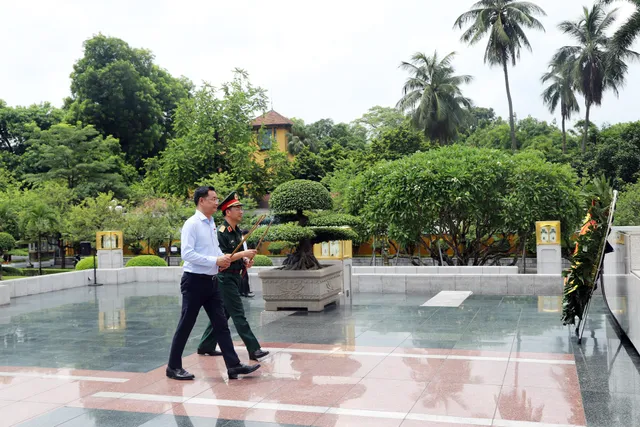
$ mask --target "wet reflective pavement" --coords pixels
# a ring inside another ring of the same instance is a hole
[[[264,348],[272,351],[255,374],[229,382],[222,359],[193,354],[207,321],[202,312],[185,352],[184,367],[197,376],[194,382],[178,382],[165,378],[164,369],[180,309],[176,283],[90,287],[14,299],[10,306],[0,307],[0,426],[179,426],[272,427],[277,425],[428,427],[465,426],[640,426],[640,361],[634,350],[621,343],[611,326],[601,296],[595,296],[582,345],[577,345],[571,330],[560,323],[560,297],[508,297],[471,295],[460,307],[420,307],[430,295],[356,294],[352,303],[330,308],[321,313],[293,312],[264,312],[261,297],[244,300],[248,319]],[[248,363],[247,350],[236,340],[239,357]]]

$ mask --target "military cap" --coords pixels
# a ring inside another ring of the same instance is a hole
[[[224,211],[232,207],[237,206],[242,206],[242,204],[239,199],[238,195],[236,191],[233,191],[225,198],[219,207],[219,210],[224,213]]]

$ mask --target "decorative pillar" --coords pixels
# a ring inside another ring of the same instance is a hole
[[[559,221],[538,221],[536,224],[537,274],[557,275],[561,275],[562,269],[561,242],[561,230]]]

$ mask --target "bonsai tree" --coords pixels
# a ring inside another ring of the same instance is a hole
[[[338,240],[357,240],[358,234],[348,227],[358,225],[359,219],[349,215],[326,212],[331,210],[333,205],[330,193],[321,183],[307,180],[292,180],[278,186],[272,193],[270,199],[270,208],[275,215],[274,222],[263,240],[271,242],[288,242],[293,249],[283,262],[282,270],[313,270],[322,268],[320,264],[313,254],[313,245],[320,242]],[[265,230],[264,226],[257,229],[249,239],[253,242],[257,242],[263,234]]]

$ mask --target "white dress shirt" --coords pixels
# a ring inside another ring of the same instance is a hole
[[[220,249],[217,237],[217,231],[213,218],[209,219],[200,211],[196,210],[195,214],[184,222],[181,234],[181,257],[184,262],[183,271],[198,274],[215,275],[218,273],[217,258],[224,255]]]

